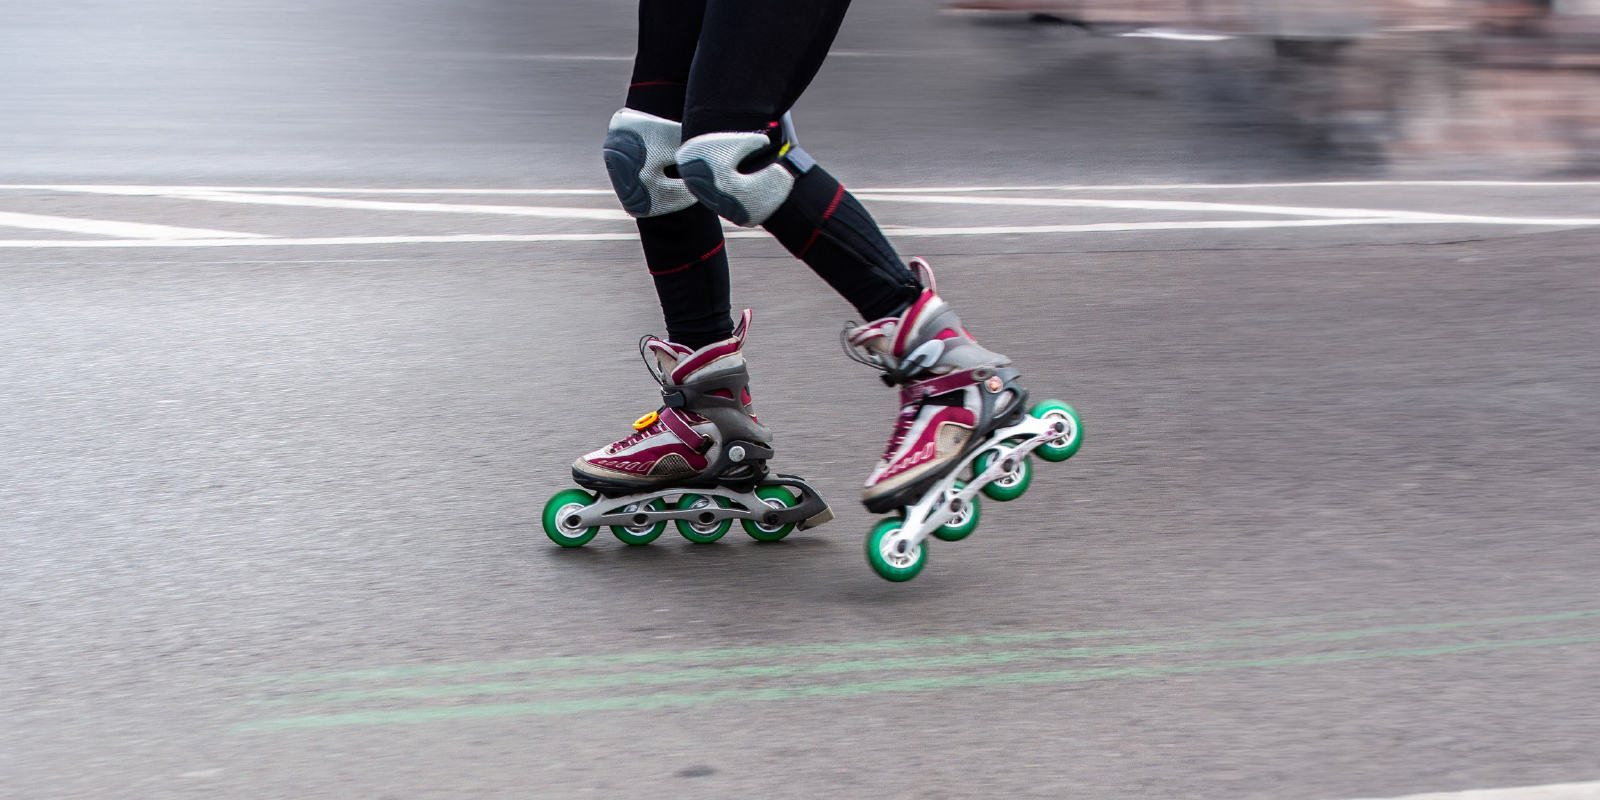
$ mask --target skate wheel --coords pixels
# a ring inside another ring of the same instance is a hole
[[[1029,413],[1033,417],[1049,421],[1059,420],[1065,423],[1066,431],[1062,436],[1041,445],[1033,451],[1048,462],[1059,462],[1064,461],[1076,454],[1082,443],[1082,432],[1081,423],[1075,411],[1067,404],[1058,400],[1045,400],[1034,406]]]
[[[714,542],[724,536],[731,528],[733,521],[730,517],[705,523],[689,519],[675,520],[676,529],[685,539],[698,544]],[[719,496],[708,496],[692,494],[684,494],[677,503],[675,508],[681,511],[693,511],[714,507],[728,507],[729,501]]]
[[[544,531],[553,542],[564,547],[580,547],[592,540],[598,531],[598,527],[579,528],[567,524],[567,518],[589,506],[594,500],[593,496],[583,490],[569,489],[557,493],[545,505],[542,518]]]
[[[963,503],[961,510],[957,512],[943,525],[932,532],[934,536],[944,541],[958,541],[967,537],[978,527],[981,511],[981,506],[977,497],[973,497]],[[967,485],[961,481],[957,481],[952,489],[959,490]]]
[[[1002,502],[1013,500],[1023,495],[1030,485],[1032,474],[1031,459],[1025,455],[1020,457],[1012,456],[1012,466],[998,478],[982,487],[982,493],[992,499]],[[979,455],[974,464],[974,476],[986,471],[991,463],[999,454],[999,450],[990,450]]]
[[[635,546],[648,544],[660,536],[666,528],[666,520],[653,523],[643,523],[632,526],[611,526],[611,532],[620,540],[626,544]],[[665,504],[658,498],[643,504],[630,504],[622,509],[623,514],[641,511],[660,511],[665,509]]]
[[[771,542],[780,540],[794,530],[796,523],[788,523],[774,526],[765,524],[755,520],[746,519],[741,521],[741,525],[747,534],[758,541]],[[777,509],[793,508],[799,501],[786,487],[779,485],[764,485],[756,488],[755,494],[765,502],[767,506]],[[749,509],[759,513],[759,509]]]
[[[903,518],[891,517],[879,521],[867,538],[865,547],[868,563],[880,577],[893,582],[909,581],[922,571],[928,560],[928,548],[926,542],[912,545],[908,537],[902,536]]]

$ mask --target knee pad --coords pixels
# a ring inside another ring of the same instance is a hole
[[[626,212],[635,217],[655,217],[683,210],[695,204],[696,198],[676,175],[669,175],[669,170],[676,173],[674,155],[681,143],[681,123],[623,107],[612,117],[603,147],[603,157],[613,186]]]
[[[742,227],[756,227],[770,217],[787,199],[794,187],[797,175],[804,174],[815,162],[795,143],[792,122],[786,113],[770,132],[736,132],[704,134],[685,142],[675,153],[679,174],[691,193],[702,203],[724,218]],[[765,165],[747,172],[743,170],[752,163]]]

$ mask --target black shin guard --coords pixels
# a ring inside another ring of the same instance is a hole
[[[798,177],[788,199],[762,224],[788,251],[802,260],[869,320],[892,316],[918,297],[922,288],[914,275],[906,268],[869,213],[838,181],[820,167],[814,166]]]
[[[669,340],[696,349],[731,336],[735,327],[730,316],[729,269],[720,219],[704,205],[698,203],[686,209],[665,215],[637,219],[647,264],[651,273],[663,311]]]

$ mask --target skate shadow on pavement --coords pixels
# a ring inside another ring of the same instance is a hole
[[[838,548],[839,543],[816,537],[794,536],[775,542],[759,542],[751,540],[736,540],[702,544],[658,540],[648,545],[630,546],[615,541],[605,542],[598,540],[580,548],[549,547],[536,557],[566,567],[636,570],[641,569],[655,570],[683,568],[699,570],[707,567],[737,566],[745,576],[752,570],[762,571],[766,568],[790,567],[810,563],[811,559],[800,561],[794,557],[804,554],[816,554]]]
[[[639,591],[649,594],[659,591],[658,581],[695,586],[697,591],[725,595],[727,599],[757,594],[765,598],[811,606],[871,606],[896,607],[906,603],[926,602],[930,598],[960,591],[965,582],[958,579],[905,584],[887,583],[872,573],[861,557],[859,539],[801,535],[770,543],[734,538],[736,531],[723,541],[711,544],[659,541],[643,546],[628,546],[618,542],[597,540],[582,548],[549,547],[528,557],[544,566],[570,574],[583,573],[583,582],[609,595],[630,596]]]

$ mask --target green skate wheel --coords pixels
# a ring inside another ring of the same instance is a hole
[[[580,547],[592,540],[598,531],[598,527],[580,528],[567,525],[567,518],[592,504],[594,497],[585,491],[577,489],[568,489],[555,494],[545,505],[542,518],[544,530],[549,538],[558,545],[571,548]]]
[[[973,497],[963,504],[963,508],[954,515],[943,525],[932,532],[934,536],[944,541],[958,541],[965,538],[975,531],[979,523],[981,511],[981,506],[977,497]],[[954,485],[954,490],[965,488],[966,484],[958,480]]]
[[[1034,406],[1029,413],[1033,417],[1049,421],[1063,420],[1067,425],[1067,431],[1063,436],[1040,445],[1033,451],[1048,462],[1062,462],[1073,456],[1081,446],[1083,439],[1081,423],[1075,411],[1067,404],[1058,400],[1046,400]]]
[[[903,524],[903,518],[891,517],[879,521],[867,538],[865,547],[868,563],[880,577],[893,582],[909,581],[921,572],[928,560],[928,549],[926,541],[908,549],[906,540],[897,537]]]
[[[629,545],[643,545],[652,542],[662,534],[666,527],[666,520],[653,523],[647,523],[635,526],[611,526],[611,532],[620,540]],[[665,509],[665,504],[658,498],[641,505],[636,503],[624,507],[621,513],[630,513],[638,511],[660,511]]]
[[[721,538],[731,529],[733,521],[730,517],[709,522],[681,519],[675,521],[676,528],[685,539],[698,544],[714,542]],[[714,507],[728,507],[729,502],[721,496],[708,496],[692,494],[684,494],[677,503],[676,508],[682,512]]]
[[[1014,459],[1014,466],[995,480],[983,486],[981,490],[983,494],[996,501],[1005,502],[1016,499],[1024,494],[1030,485],[1032,476],[1031,459],[1026,456]],[[980,454],[974,465],[974,476],[984,472],[998,453],[995,449]]]
[[[741,525],[747,534],[758,541],[769,542],[779,541],[795,529],[796,523],[792,523],[770,526],[754,520],[741,520]],[[764,485],[756,488],[755,494],[769,506],[778,509],[784,509],[796,506],[799,501],[786,487],[779,485]],[[759,513],[760,509],[749,509]]]

